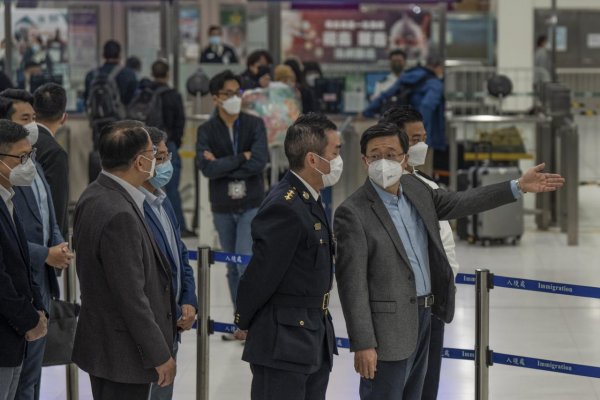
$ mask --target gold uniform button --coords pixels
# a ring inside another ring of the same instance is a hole
[[[305,324],[306,323],[302,320],[300,321],[299,322],[300,326],[304,326]]]

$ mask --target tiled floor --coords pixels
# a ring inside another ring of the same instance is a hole
[[[583,364],[600,366],[600,336],[597,329],[600,323],[600,300],[584,299],[498,288],[491,292],[491,348],[499,352]],[[500,275],[594,286],[600,287],[599,255],[600,239],[600,187],[586,186],[580,190],[581,235],[579,247],[566,247],[566,237],[556,231],[534,232],[531,218],[527,217],[527,230],[520,246],[492,247],[486,248],[459,243],[457,252],[462,272],[471,272],[478,267],[485,267]],[[596,379],[497,365],[490,370],[490,397],[495,400],[574,399],[583,400],[600,399],[600,380]],[[248,365],[240,360],[242,346],[238,343],[224,342],[216,335],[211,338],[210,381],[210,399],[233,400],[248,399],[251,376]],[[474,348],[474,288],[462,285],[458,289],[456,317],[453,323],[447,327],[445,345],[449,347]],[[471,361],[444,360],[439,398],[451,400],[474,399],[474,367]],[[331,376],[328,394],[328,400],[357,400],[358,377],[353,370],[352,355],[346,350],[341,350]],[[175,399],[195,399],[195,375],[196,335],[188,332],[180,349],[175,394]],[[213,269],[212,282],[212,315],[216,321],[230,322],[232,311],[226,286],[225,267],[216,265]],[[42,400],[65,399],[64,367],[43,369]],[[345,328],[337,296],[333,296],[332,311],[338,336],[345,336]],[[80,376],[80,400],[91,399],[88,376],[82,372]]]

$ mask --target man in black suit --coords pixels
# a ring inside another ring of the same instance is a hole
[[[147,400],[152,381],[163,387],[172,384],[176,373],[176,366],[173,356],[173,346],[176,330],[174,295],[169,264],[152,238],[152,232],[145,222],[143,205],[145,197],[139,187],[154,175],[156,149],[141,122],[123,121],[107,126],[99,138],[99,149],[103,170],[97,179],[83,193],[76,207],[74,218],[74,248],[77,254],[77,271],[81,288],[81,307],[73,351],[73,361],[90,376],[94,400]]]
[[[63,237],[67,237],[69,226],[68,206],[69,202],[69,161],[67,153],[56,140],[55,136],[58,130],[67,121],[66,106],[66,92],[63,87],[54,83],[50,83],[40,86],[34,93],[34,108],[39,129],[39,138],[36,145],[37,151],[37,161],[42,167],[51,191],[57,222]]]
[[[252,223],[253,257],[240,281],[237,295],[235,321],[240,330],[236,332],[236,338],[247,339],[242,359],[250,363],[253,376],[251,395],[252,400],[324,400],[333,359],[333,354],[337,354],[333,327],[328,309],[329,295],[332,286],[335,241],[319,197],[319,189],[335,184],[341,175],[343,166],[340,154],[340,137],[335,125],[322,115],[308,114],[301,117],[288,129],[284,145],[291,170],[265,199]]]
[[[15,192],[13,202],[24,229],[28,244],[34,281],[40,288],[45,309],[50,310],[50,299],[59,297],[59,285],[54,267],[63,269],[67,267],[72,255],[60,232],[56,219],[50,190],[40,165],[35,162],[36,172],[32,186],[18,186],[14,188]],[[0,112],[0,118],[8,119],[24,127],[28,132],[28,138],[32,146],[36,144],[38,137],[38,127],[34,120],[35,114],[33,107],[33,96],[24,90],[12,89],[0,93],[9,102]],[[28,345],[27,353],[22,368],[15,400],[26,400],[39,399],[40,391],[41,372],[46,340],[44,338]]]
[[[10,121],[0,119],[0,239],[0,302],[0,398],[12,400],[15,395],[22,365],[28,342],[40,339],[47,334],[47,313],[44,307],[39,288],[32,279],[27,241],[23,228],[12,201],[14,194],[13,186],[31,185],[35,174],[35,167],[32,161],[32,146],[27,138],[28,133],[24,128]]]

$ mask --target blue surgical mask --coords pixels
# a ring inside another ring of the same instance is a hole
[[[161,188],[168,184],[172,177],[173,173],[173,167],[171,161],[168,161],[155,167],[156,175],[149,180],[150,184],[157,189]]]
[[[212,45],[217,46],[221,44],[221,37],[219,36],[210,36],[209,39],[209,44]]]

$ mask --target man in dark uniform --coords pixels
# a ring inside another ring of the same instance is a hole
[[[319,197],[319,189],[336,184],[342,174],[343,165],[340,155],[340,137],[335,125],[324,116],[310,113],[301,117],[288,129],[284,145],[291,170],[264,200],[252,224],[253,257],[239,284],[236,305],[235,323],[241,331],[236,332],[236,337],[247,340],[242,359],[250,363],[253,376],[251,399],[324,400],[333,358],[337,351],[333,326],[327,308],[332,284],[335,241]]]
[[[208,34],[209,38],[209,45],[201,52],[200,63],[209,63],[232,64],[239,63],[234,49],[222,42],[222,27],[214,25],[209,28]]]

